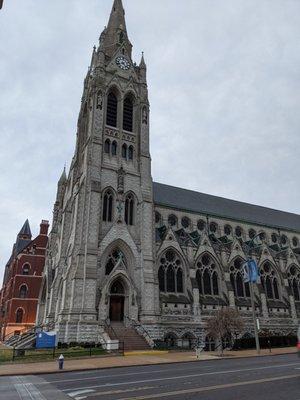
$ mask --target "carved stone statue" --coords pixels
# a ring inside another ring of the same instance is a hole
[[[148,123],[148,116],[147,109],[148,108],[144,107],[142,113],[142,123],[147,125]]]
[[[102,109],[103,105],[103,94],[101,90],[99,90],[97,94],[97,109],[103,110]]]

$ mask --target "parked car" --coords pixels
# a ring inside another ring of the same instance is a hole
[[[297,335],[298,337],[298,341],[297,345],[298,351],[298,355],[300,358],[300,326],[299,326]]]

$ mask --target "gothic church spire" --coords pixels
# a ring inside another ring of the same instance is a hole
[[[114,0],[114,1],[107,28],[104,31],[101,36],[103,49],[107,56],[112,57],[119,47],[124,46],[129,56],[131,57],[132,46],[128,38],[125,17],[125,12],[122,4],[122,0]]]

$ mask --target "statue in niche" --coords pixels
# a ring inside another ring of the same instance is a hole
[[[142,123],[146,125],[148,124],[148,116],[147,109],[148,108],[144,107],[142,113]]]
[[[124,191],[124,180],[125,172],[122,166],[118,171],[118,193],[123,193]]]
[[[97,109],[103,110],[102,109],[103,105],[103,94],[101,90],[99,90],[97,94]]]
[[[119,199],[117,208],[118,214],[118,218],[117,222],[121,223],[122,222],[123,206],[121,199]]]

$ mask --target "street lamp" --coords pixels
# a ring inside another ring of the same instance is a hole
[[[256,317],[256,311],[254,299],[254,294],[253,285],[257,282],[257,278],[258,274],[256,262],[251,258],[250,253],[251,246],[254,241],[257,237],[261,237],[263,233],[265,232],[261,231],[255,235],[247,246],[248,247],[247,254],[247,261],[245,265],[247,269],[247,280],[244,281],[249,283],[252,314],[253,321],[256,346],[257,354],[260,354],[260,346],[258,332],[258,321]],[[254,268],[256,268],[256,271],[255,276],[253,276]]]

